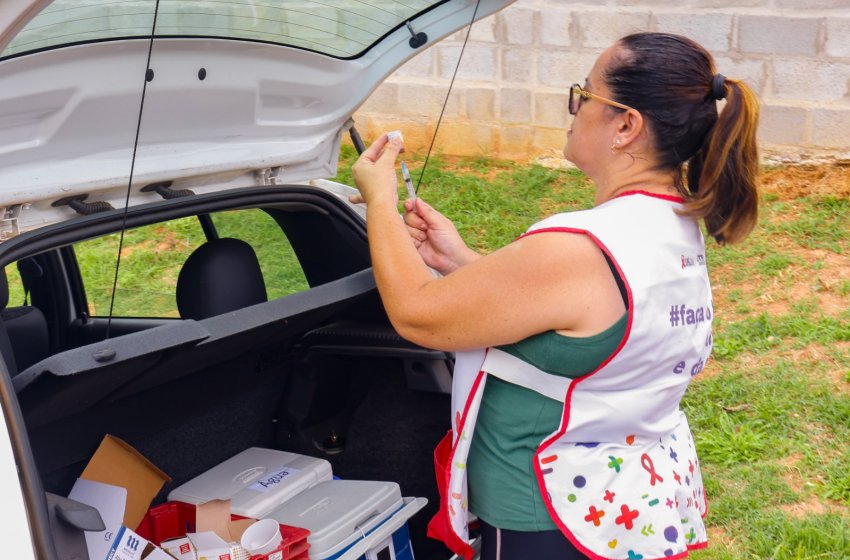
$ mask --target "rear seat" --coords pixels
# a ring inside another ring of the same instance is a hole
[[[191,254],[182,267],[177,280],[176,295],[178,308],[181,318],[199,320],[267,301],[267,294],[264,281],[257,257],[252,247],[242,240],[231,238],[222,238],[205,242]]]
[[[0,344],[0,348],[9,367],[12,376],[26,369],[33,364],[47,357],[49,353],[49,341],[47,321],[41,310],[33,306],[24,306],[8,307],[9,299],[8,282],[4,267],[0,273],[0,318],[3,322],[8,340],[8,348],[3,340]]]
[[[118,436],[136,447],[179,482],[197,474],[198,465],[188,458],[200,449],[224,455],[237,452],[268,431],[270,419],[280,400],[292,358],[289,350],[306,333],[376,292],[371,268],[345,278],[292,295],[199,320],[183,320],[62,352],[36,363],[13,380],[40,474],[48,491],[62,494],[79,474],[79,467],[107,432]]]

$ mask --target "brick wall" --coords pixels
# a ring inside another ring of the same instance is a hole
[[[456,155],[486,155],[516,159],[559,154],[565,137],[567,88],[572,82],[582,82],[598,54],[626,33],[644,30],[680,33],[696,39],[715,56],[719,73],[748,81],[762,100],[761,143],[769,151],[850,151],[850,0],[602,0],[598,2],[565,0],[518,0],[511,8],[474,24],[435,143],[435,151]],[[385,130],[402,128],[409,148],[426,149],[431,140],[465,34],[465,30],[429,48],[403,66],[373,94],[354,116],[361,134],[368,139]]]

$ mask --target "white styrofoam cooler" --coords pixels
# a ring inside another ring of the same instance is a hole
[[[168,501],[177,501],[198,505],[214,499],[231,499],[231,513],[247,517],[261,518],[293,496],[321,482],[333,479],[330,463],[322,459],[276,450],[252,447],[245,450],[171,491],[168,496]]]
[[[397,560],[413,560],[407,529],[407,521],[428,502],[423,498],[402,498],[398,484],[393,482],[345,480],[334,480],[321,483],[297,495],[266,515],[283,524],[301,527],[309,530],[309,556],[311,560],[352,560],[357,558]]]

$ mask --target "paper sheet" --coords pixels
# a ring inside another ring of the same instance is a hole
[[[100,532],[85,532],[88,553],[90,558],[95,559],[106,558],[116,533],[123,523],[124,513],[127,496],[127,489],[120,487],[79,478],[70,492],[69,498],[94,507],[98,510],[104,522],[105,530]]]

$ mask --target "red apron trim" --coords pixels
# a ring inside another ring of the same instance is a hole
[[[660,199],[673,202],[682,203],[687,203],[686,199],[680,196],[668,195],[656,193],[652,193],[647,191],[641,190],[629,190],[631,191],[626,191],[614,197],[614,198],[618,198],[626,196],[635,195],[642,195]]]
[[[461,538],[454,530],[449,513],[449,490],[452,462],[465,425],[471,403],[477,393],[484,376],[484,372],[480,370],[470,390],[460,421],[456,427],[458,438],[458,442],[453,442],[453,430],[449,431],[440,442],[434,452],[435,470],[438,490],[440,498],[440,509],[428,524],[427,536],[441,541],[453,552],[469,560],[474,556],[474,551],[470,545]]]
[[[610,251],[598,238],[588,231],[576,228],[554,227],[550,228],[543,228],[526,233],[525,235],[532,235],[537,233],[554,232],[574,233],[587,235],[612,262],[626,289],[628,304],[627,312],[629,312],[625,334],[617,348],[593,371],[577,379],[572,382],[566,396],[563,417],[559,431],[551,436],[540,445],[535,453],[534,470],[541,492],[543,500],[551,517],[564,535],[577,549],[590,558],[601,560],[608,560],[604,557],[599,556],[582,545],[562,521],[552,505],[538,459],[550,445],[559,439],[566,431],[569,424],[571,410],[570,406],[572,393],[576,385],[582,381],[587,379],[602,369],[622,350],[630,336],[634,317],[633,312],[634,306],[632,290],[619,264]],[[630,191],[630,193],[637,193],[637,191]]]

